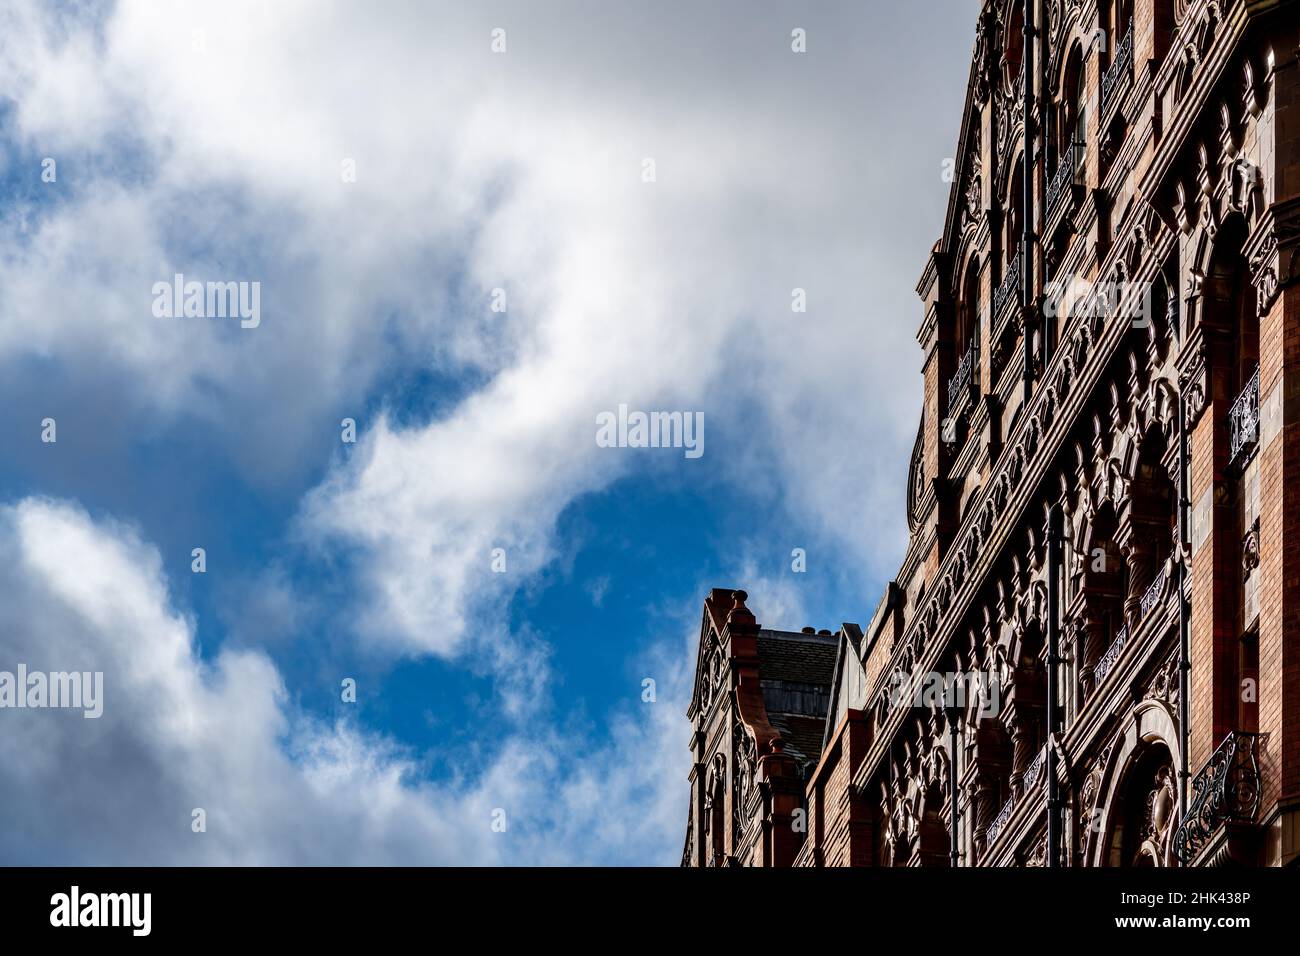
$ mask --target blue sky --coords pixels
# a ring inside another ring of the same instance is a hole
[[[547,4],[6,5],[0,16],[0,490],[0,664],[105,672],[105,716],[2,710],[0,799],[16,823],[0,836],[0,861],[30,863],[676,863],[684,828],[692,639],[708,587],[745,586],[763,624],[792,628],[867,621],[904,547],[903,486],[920,397],[917,280],[947,204],[941,165],[954,146],[978,5],[958,1],[923,22],[896,4],[623,5]],[[260,282],[262,322],[152,316],[150,288],[179,271],[196,280]],[[595,446],[595,415],[618,407],[702,412],[706,453]],[[791,28],[807,30],[808,53],[790,52]],[[343,417],[357,421],[356,445],[339,440]],[[206,549],[207,572],[191,573],[191,548]],[[791,572],[791,549],[807,550],[807,573]],[[808,312],[791,313],[792,289],[806,289]],[[340,700],[342,678],[357,680],[357,702]],[[44,418],[57,420],[57,443],[40,441]],[[507,291],[506,312],[488,307],[495,288]],[[506,51],[490,51],[494,28],[506,30]],[[658,684],[654,703],[641,701],[645,677]]]

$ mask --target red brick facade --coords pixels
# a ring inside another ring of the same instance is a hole
[[[1300,857],[1300,183],[1300,3],[1267,0],[988,0],[981,11],[948,214],[919,283],[924,401],[908,482],[909,550],[865,631],[846,623],[837,635],[762,631],[739,592],[714,591],[706,601],[695,695],[692,792],[684,865],[1103,866],[1293,865]]]

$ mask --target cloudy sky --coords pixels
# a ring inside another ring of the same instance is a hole
[[[920,405],[917,280],[941,225],[978,8],[977,1],[776,3],[35,2],[0,0],[0,671],[103,671],[104,716],[93,721],[72,710],[0,709],[0,863],[255,863],[676,864],[686,819],[689,678],[702,599],[711,586],[745,587],[763,624],[789,628],[867,621],[905,547],[904,481]],[[704,452],[597,445],[596,416],[619,408],[702,413]],[[258,283],[261,321],[157,315],[154,285],[185,281]],[[806,550],[807,572],[792,571],[792,549]],[[806,31],[806,53],[791,51],[793,29]]]

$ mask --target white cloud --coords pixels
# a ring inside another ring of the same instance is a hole
[[[964,58],[933,55],[945,30],[965,53],[975,11],[910,27],[906,8],[808,10],[809,54],[790,54],[786,11],[743,4],[655,8],[519,3],[482,13],[466,5],[218,2],[168,5],[125,0],[96,15],[17,2],[0,13],[0,86],[11,99],[5,164],[57,157],[60,181],[0,212],[0,370],[20,382],[31,356],[56,359],[70,380],[95,383],[121,444],[170,428],[194,429],[251,484],[299,493],[319,475],[343,414],[358,418],[363,440],[303,501],[300,527],[307,548],[341,549],[359,578],[356,629],[383,653],[465,655],[498,676],[507,706],[522,714],[549,678],[544,633],[503,634],[500,621],[508,596],[556,556],[556,519],[574,501],[645,465],[644,456],[594,447],[594,416],[619,404],[704,411],[710,464],[726,453],[730,481],[765,493],[819,530],[845,565],[888,565],[902,535],[902,487],[919,391],[914,283],[947,196],[937,172],[953,145],[934,103],[959,104]],[[209,662],[195,657],[192,624],[170,606],[153,552],[124,528],[96,525],[66,506],[27,502],[9,514],[25,600],[0,613],[31,628],[53,601],[41,638],[99,654],[129,693],[91,730],[23,715],[20,770],[0,769],[0,785],[28,815],[9,857],[53,845],[68,859],[192,860],[187,807],[217,801],[201,859],[303,861],[352,852],[361,860],[551,858],[676,845],[685,771],[679,700],[663,690],[651,721],[615,721],[609,752],[582,753],[544,729],[507,745],[488,774],[464,785],[420,786],[401,751],[349,727],[312,727],[294,715],[268,659],[231,646]],[[151,285],[180,271],[190,277],[261,281],[263,319],[257,330],[151,317]],[[413,423],[389,384],[419,370],[449,384],[430,421]],[[505,799],[523,807],[510,853],[468,824]],[[793,613],[799,595],[749,586],[759,605]],[[258,614],[292,623],[296,596],[280,592]],[[81,547],[95,551],[99,569],[68,575]],[[490,54],[489,29],[507,27],[510,53]],[[61,545],[23,535],[23,520],[63,536]],[[495,287],[510,294],[506,315],[486,309]],[[808,314],[789,311],[794,286],[808,290]],[[492,573],[491,548],[506,548],[510,572]],[[656,159],[658,182],[640,181],[644,157]],[[694,662],[674,644],[666,671]],[[356,160],[357,182],[341,182],[342,160]],[[667,793],[645,782],[668,765]],[[394,408],[370,415],[375,394]]]
[[[677,19],[629,9],[593,17],[588,7],[505,5],[488,16],[459,6],[319,4],[156,4],[126,0],[92,26],[19,4],[6,25],[0,83],[14,95],[14,127],[27,149],[69,156],[57,187],[64,201],[0,241],[0,284],[7,288],[0,357],[45,352],[73,366],[104,368],[153,420],[198,416],[254,483],[311,473],[340,409],[360,417],[366,449],[331,475],[308,509],[310,531],[361,549],[373,612],[365,630],[385,644],[417,652],[457,654],[475,603],[495,593],[480,573],[485,547],[509,546],[518,581],[550,560],[555,517],[570,501],[642,463],[594,448],[593,416],[618,404],[704,410],[713,436],[729,425],[765,434],[761,474],[785,503],[865,563],[896,552],[902,531],[901,487],[919,383],[912,333],[920,314],[910,288],[932,237],[900,213],[927,195],[937,214],[946,192],[937,175],[949,138],[911,115],[944,88],[955,105],[965,70],[939,56],[890,98],[867,95],[900,69],[890,29],[907,30],[902,12],[809,14],[810,53],[790,54],[786,18],[735,5]],[[263,327],[249,333],[148,316],[151,283],[173,272],[263,281]],[[354,409],[391,368],[423,368],[456,378],[471,370],[482,385],[423,427],[402,428]],[[499,286],[510,294],[507,315],[487,312],[488,294]],[[489,29],[507,27],[509,53],[490,53]],[[790,313],[791,288],[807,289],[809,313]],[[659,181],[641,182],[641,160],[654,157]],[[737,481],[759,476],[735,450]],[[356,160],[357,183],[341,183],[342,160]]]
[[[129,527],[91,517],[71,503],[28,498],[0,512],[0,669],[104,671],[104,716],[86,720],[78,710],[0,710],[0,798],[7,820],[0,832],[0,858],[10,863],[245,864],[674,862],[684,817],[685,729],[680,694],[685,684],[679,662],[660,674],[661,702],[631,705],[613,715],[610,741],[593,745],[583,734],[562,738],[547,730],[508,739],[490,765],[439,783],[422,782],[420,764],[394,743],[341,720],[328,726],[293,709],[274,665],[257,651],[224,650],[208,661],[197,657],[193,621],[171,604],[158,553]],[[207,812],[207,833],[191,832],[191,811],[198,806]],[[491,832],[492,810],[506,809],[507,832]]]

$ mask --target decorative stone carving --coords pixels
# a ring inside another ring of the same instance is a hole
[[[1080,848],[1082,857],[1086,860],[1090,858],[1101,830],[1100,812],[1098,806],[1101,795],[1101,784],[1115,744],[1113,738],[1103,750],[1086,777],[1080,791],[1079,808],[1079,816],[1076,822],[1080,838]]]
[[[1037,868],[1046,866],[1047,851],[1046,844],[1046,836],[1039,838],[1025,860],[1024,867],[1030,867]]]
[[[1249,266],[1253,285],[1256,291],[1256,301],[1257,315],[1262,316],[1269,310],[1279,291],[1279,281],[1277,271],[1277,258],[1278,248],[1276,235],[1269,235],[1265,240],[1263,247],[1250,259]]]
[[[758,794],[756,785],[757,755],[755,741],[738,721],[733,728],[734,794],[733,817],[735,837],[737,844],[745,834],[746,826],[752,815],[753,805]]]
[[[907,498],[907,515],[910,532],[915,533],[920,525],[920,507],[926,493],[926,479],[924,459],[924,418],[922,418],[912,453]]]
[[[1257,515],[1251,527],[1243,537],[1242,548],[1242,557],[1243,579],[1248,577],[1260,565],[1260,536],[1259,519]]]
[[[1180,361],[1179,383],[1184,402],[1185,427],[1189,431],[1194,429],[1206,407],[1208,392],[1206,349],[1203,338],[1197,329],[1197,339],[1184,348]]]
[[[998,4],[989,4],[984,9],[977,24],[977,40],[974,58],[975,64],[975,91],[976,99],[981,105],[987,102],[990,94],[996,85],[998,73],[999,51],[999,37],[1001,26]]]
[[[1178,654],[1173,654],[1155,674],[1144,698],[1165,701],[1169,706],[1171,713],[1177,713],[1180,691],[1179,668],[1179,658]]]
[[[1141,844],[1138,850],[1138,858],[1149,860],[1157,865],[1171,865],[1173,857],[1171,843],[1174,828],[1177,821],[1177,795],[1174,783],[1174,772],[1171,766],[1163,765],[1156,772],[1153,788],[1146,798]]]

